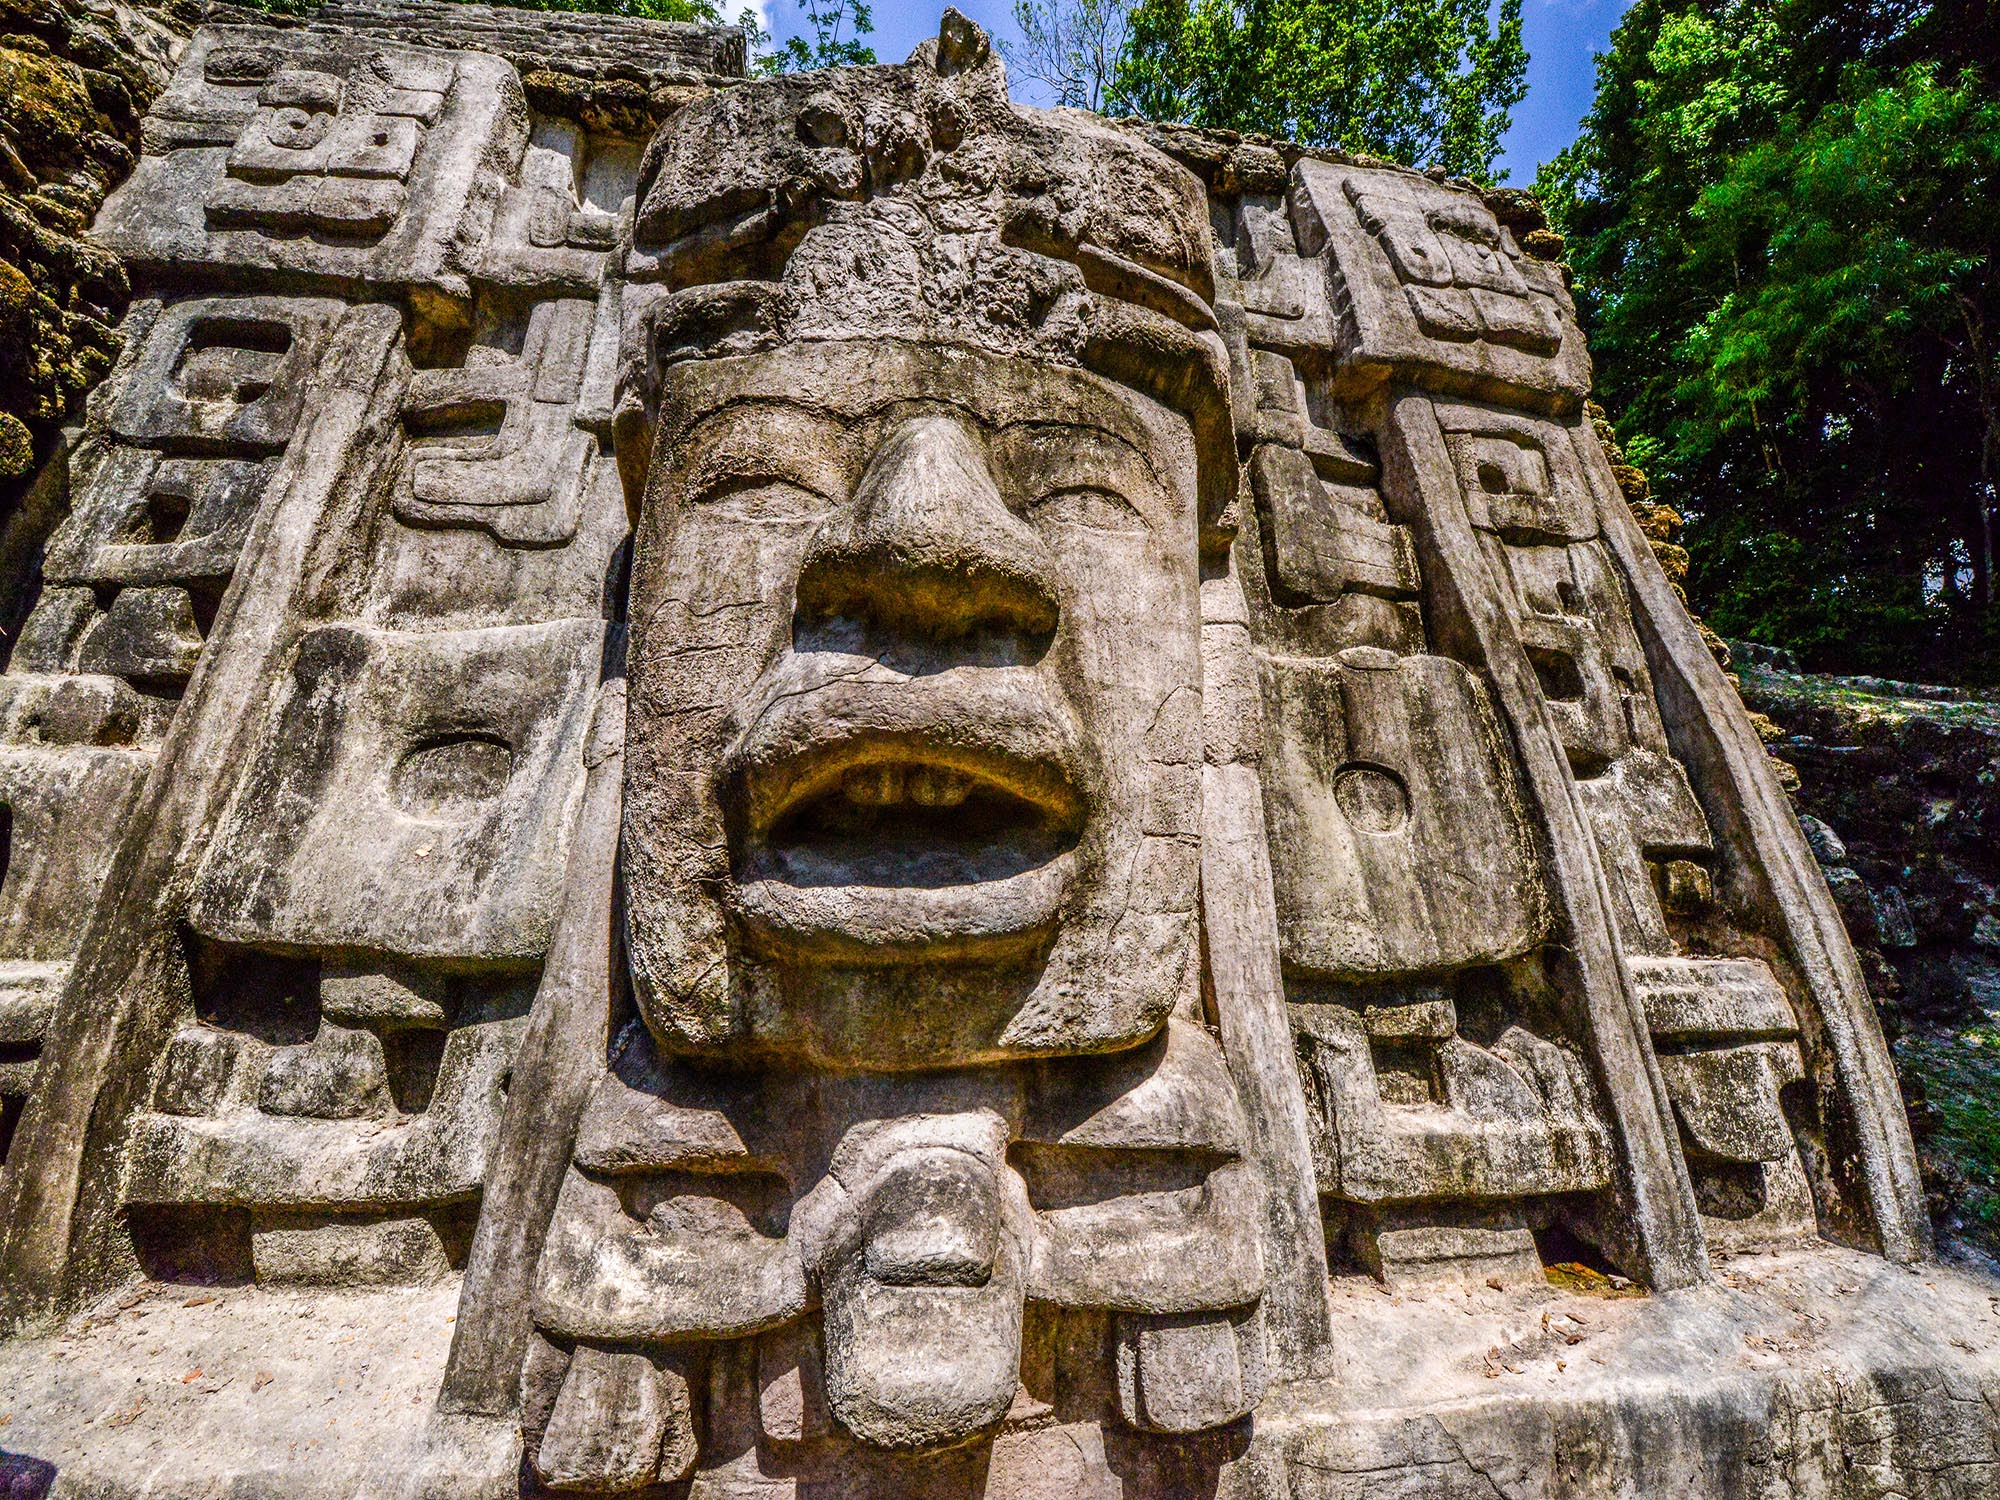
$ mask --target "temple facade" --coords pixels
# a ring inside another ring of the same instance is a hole
[[[196,30],[94,232],[133,278],[120,359],[55,462],[67,497],[0,688],[0,1489],[19,1497],[639,1495],[717,1500],[1990,1495],[2000,1491],[2000,1284],[1938,1265],[1892,1062],[1839,916],[1741,703],[1645,543],[1585,409],[1591,367],[1560,264],[1523,249],[1502,198],[1376,160],[1013,104],[986,35],[954,10],[906,63],[747,79],[738,31],[408,2]]]

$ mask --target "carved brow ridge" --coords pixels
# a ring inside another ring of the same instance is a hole
[[[1150,479],[1165,493],[1171,489],[1148,448],[1112,425],[1080,416],[1077,420],[1037,415],[996,423],[964,403],[945,397],[894,397],[859,412],[831,415],[823,404],[771,394],[742,394],[733,396],[690,423],[681,440],[684,444],[710,424],[758,410],[783,410],[800,415],[820,427],[841,429],[850,423],[878,420],[883,414],[904,406],[909,418],[933,411],[963,417],[984,433],[998,435],[1028,429],[1061,427],[1086,430],[1126,450],[1144,466]],[[703,464],[685,494],[709,499],[719,492],[762,481],[780,481],[796,485],[830,503],[840,503],[785,453],[764,452],[740,455],[723,466]]]

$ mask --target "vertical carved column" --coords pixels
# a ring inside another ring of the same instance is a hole
[[[1818,1229],[1847,1234],[1858,1211],[1884,1245],[1911,1244],[1909,1197],[1892,1189],[1902,1130],[1862,1088],[1864,1054],[1887,1066],[1872,1024],[1857,1032],[1849,989],[1805,977],[1832,969],[1824,927],[1791,916],[1824,895],[1791,850],[1797,831],[1756,775],[1704,776],[1698,801],[1681,758],[1690,744],[1740,743],[1741,711],[1708,662],[1668,654],[1649,623],[1666,588],[1640,548],[1579,409],[1589,366],[1554,269],[1525,257],[1477,201],[1405,175],[1301,162],[1294,192],[1310,244],[1326,255],[1340,342],[1326,389],[1376,414],[1392,511],[1414,529],[1430,588],[1445,591],[1432,628],[1489,676],[1526,772],[1554,863],[1553,892],[1576,966],[1573,994],[1589,1027],[1622,1149],[1634,1247],[1664,1283],[1699,1272],[1701,1240],[1688,1210],[1697,1204],[1716,1245],[1781,1242]],[[1862,1205],[1846,1202],[1824,1144],[1868,1118],[1884,1134],[1862,1155],[1883,1165]],[[1817,1049],[1830,1090],[1803,1087],[1802,1072]],[[1674,685],[1694,675],[1710,689],[1700,698]],[[1815,1048],[1822,1029],[1845,1045]],[[1744,832],[1718,842],[1716,824]]]
[[[27,665],[129,683],[154,709],[141,728],[166,737],[52,1021],[59,1066],[21,1126],[33,1150],[10,1177],[10,1290],[28,1312],[100,1283],[135,1256],[148,1271],[342,1283],[436,1275],[463,1256],[515,1041],[552,928],[626,519],[604,437],[618,298],[597,276],[637,167],[636,145],[597,149],[555,267],[514,265],[515,240],[549,238],[497,212],[529,142],[517,78],[500,59],[334,32],[304,48],[288,33],[239,26],[199,32],[153,116],[147,155],[98,225],[142,281],[227,285],[231,293],[138,304],[135,352],[103,407],[104,449],[74,519],[53,548]],[[535,181],[583,134],[543,126]]]

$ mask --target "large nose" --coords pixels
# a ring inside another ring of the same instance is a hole
[[[946,416],[926,415],[905,420],[889,432],[874,455],[848,509],[827,521],[807,551],[798,586],[799,604],[807,613],[863,617],[888,628],[944,639],[987,627],[1045,636],[1055,628],[1058,611],[1049,553],[1037,533],[1007,507],[978,444],[959,422]]]

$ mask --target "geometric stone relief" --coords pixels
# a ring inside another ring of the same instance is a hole
[[[312,377],[341,304],[324,298],[197,297],[140,304],[130,319],[141,336],[106,407],[105,434],[94,452],[82,455],[72,514],[50,541],[43,572],[47,586],[13,656],[13,671],[109,673],[152,692],[177,697],[201,651],[274,465],[291,440],[312,391]]]
[[[269,460],[171,457],[146,448],[121,447],[108,450],[76,505],[74,522],[53,540],[44,563],[44,580],[57,584],[99,584],[212,583],[230,576],[269,474]]]
[[[1612,1180],[1610,1143],[1583,1059],[1570,1047],[1537,952],[1552,934],[1545,875],[1516,776],[1486,692],[1473,672],[1446,657],[1340,643],[1337,629],[1314,643],[1327,657],[1298,655],[1304,611],[1326,612],[1341,590],[1323,587],[1310,605],[1283,583],[1285,549],[1346,508],[1328,496],[1316,508],[1259,505],[1254,522],[1269,600],[1250,614],[1264,682],[1266,742],[1262,776],[1282,966],[1313,1125],[1316,1173],[1334,1246],[1392,1285],[1438,1275],[1518,1282],[1541,1272],[1530,1231],[1550,1221],[1529,1203],[1604,1191]],[[1253,456],[1252,477],[1291,449],[1265,444]],[[1422,646],[1421,620],[1400,644]],[[1416,593],[1413,558],[1404,592]]]
[[[108,416],[110,429],[125,441],[177,452],[249,456],[281,449],[291,436],[306,402],[306,385],[342,304],[328,298],[262,297],[197,297],[156,304],[141,347]]]
[[[139,267],[210,265],[280,272],[331,287],[397,284],[459,296],[498,183],[493,166],[517,158],[525,132],[519,80],[511,67],[487,55],[413,47],[354,35],[321,35],[308,58],[298,56],[283,32],[259,26],[222,26],[198,32],[148,120],[145,151],[131,178],[111,196],[96,225],[98,236]]]
[[[605,263],[629,228],[632,198],[644,143],[594,135],[570,121],[549,117],[534,121],[515,184],[503,191],[482,267],[482,277],[507,285],[559,287],[594,293]]]
[[[1536,1263],[1516,1193],[1557,1205],[1614,1185],[1614,1159],[1585,1058],[1594,1044],[1564,1020],[1581,1006],[1626,1005],[1585,976],[1532,955],[1560,931],[1524,812],[1511,840],[1466,822],[1471,807],[1504,808],[1524,796],[1477,673],[1420,653],[1435,635],[1406,527],[1383,519],[1368,442],[1381,420],[1367,393],[1415,372],[1433,389],[1474,391],[1505,406],[1432,402],[1452,497],[1397,499],[1397,522],[1410,505],[1461,504],[1533,676],[1532,712],[1553,729],[1565,779],[1574,779],[1605,868],[1625,981],[1641,1004],[1658,977],[1637,955],[1654,954],[1789,1005],[1760,960],[1687,959],[1669,924],[1706,920],[1713,903],[1714,842],[1666,734],[1626,592],[1602,540],[1576,428],[1519,408],[1569,400],[1562,293],[1476,202],[1406,175],[1305,161],[1294,169],[1287,216],[1262,186],[1216,214],[1219,264],[1237,268],[1246,314],[1233,360],[1252,505],[1237,546],[1265,698],[1263,782],[1283,969],[1301,1050],[1329,1231],[1378,1276],[1532,1274]],[[1789,1130],[1771,1127],[1758,1138],[1772,1156],[1724,1158],[1690,1132],[1726,1068],[1735,1094],[1768,1083],[1762,1118],[1777,1120],[1777,1089],[1800,1076],[1797,1046],[1788,1054],[1660,1065],[1702,1210],[1728,1244],[1797,1234],[1804,1172]],[[1392,1142],[1409,1109],[1441,1111],[1420,1139],[1454,1165],[1425,1169]],[[1437,756],[1451,746],[1457,778],[1479,743],[1490,745],[1482,794],[1444,792]],[[1538,1145],[1478,1154],[1496,1126],[1473,1123],[1454,1096]],[[1597,1209],[1553,1219],[1619,1255]],[[1433,951],[1402,951],[1393,938],[1405,913]],[[1331,349],[1300,337],[1331,307]],[[1320,259],[1331,303],[1298,270]],[[1773,1160],[1771,1210],[1753,1179]],[[1358,685],[1406,679],[1400,696]],[[1479,951],[1497,916],[1506,939]]]
[[[300,638],[291,678],[195,885],[189,918],[197,939],[195,1011],[168,1043],[150,1110],[136,1125],[126,1200],[157,1211],[141,1221],[142,1250],[173,1266],[176,1256],[234,1257],[261,1281],[325,1281],[353,1261],[362,1280],[421,1278],[462,1262],[471,1221],[461,1207],[479,1190],[511,1060],[553,922],[603,626],[585,621],[408,634],[326,625]]]
[[[1767,966],[1754,959],[1632,958],[1711,1245],[1731,1251],[1796,1241],[1815,1230],[1813,1194],[1800,1154],[1794,1121],[1807,1106],[1796,1097],[1806,1078],[1795,1021],[1789,1004]]]
[[[532,974],[453,975],[383,960],[300,961],[242,950],[214,949],[200,958],[194,1014],[171,1036],[148,1110],[134,1125],[125,1198],[137,1208],[138,1253],[159,1275],[248,1274],[260,1282],[325,1284],[420,1279],[462,1261],[474,1203],[532,986]]]
[[[1386,379],[1419,379],[1433,389],[1504,391],[1511,403],[1536,409],[1575,404],[1589,388],[1589,358],[1557,267],[1523,255],[1513,236],[1477,198],[1406,172],[1306,159],[1296,165],[1292,186],[1296,242],[1306,255],[1326,257],[1335,320],[1337,385],[1356,396]]]
[[[590,301],[568,299],[535,304],[518,362],[503,355],[461,368],[417,370],[403,404],[403,422],[410,437],[392,509],[399,520],[416,527],[478,527],[505,545],[546,547],[570,541],[575,535],[586,492],[585,473],[598,449],[594,436],[572,425],[573,408],[582,387],[595,309]]]
[[[1365,646],[1348,648],[1329,662],[1273,661],[1268,666],[1267,709],[1274,731],[1264,773],[1283,957],[1287,970],[1305,976],[1348,979],[1457,970],[1504,961],[1536,948],[1549,930],[1539,860],[1497,726],[1472,673],[1449,659],[1423,655],[1399,657]]]
[[[397,413],[384,437],[341,482],[343,524],[323,539],[310,613],[395,630],[466,629],[607,616],[630,525],[608,437],[611,380],[619,345],[616,290],[595,302],[574,298],[526,301],[481,294],[466,334],[415,366],[398,357]]]
[[[1566,1198],[1605,1192],[1614,1178],[1611,1142],[1586,1065],[1566,1027],[1538,952],[1553,934],[1545,873],[1520,784],[1485,685],[1465,664],[1427,652],[1421,578],[1409,528],[1388,521],[1370,446],[1327,425],[1340,412],[1293,329],[1269,317],[1267,284],[1236,366],[1251,375],[1255,407],[1247,468],[1254,503],[1236,547],[1264,695],[1262,784],[1282,973],[1307,1101],[1314,1165],[1331,1251],[1395,1286],[1441,1277],[1520,1284],[1541,1275],[1532,1230],[1547,1227]],[[1238,237],[1278,241],[1269,212],[1241,212]]]
[[[0,872],[0,964],[4,966],[0,1157],[27,1090],[38,1046],[173,709],[196,662],[277,461],[299,422],[328,332],[342,304],[322,299],[250,297],[141,301],[127,319],[129,350],[109,392],[95,398],[101,418],[73,459],[71,512],[47,543],[42,588],[0,680],[0,792],[7,832]]]
[[[1607,878],[1613,924],[1657,1047],[1676,1049],[1660,1061],[1692,1180],[1712,1234],[1736,1248],[1756,1243],[1759,1233],[1792,1240],[1813,1223],[1810,1191],[1779,1093],[1804,1077],[1789,1002],[1762,959],[1687,957],[1674,928],[1705,921],[1714,903],[1714,839],[1684,769],[1671,752],[1625,591],[1596,530],[1592,495],[1578,458],[1579,429],[1476,407],[1440,403],[1435,409],[1468,515],[1483,540],[1578,790]],[[1660,1022],[1662,985],[1670,996],[1691,991],[1709,997],[1703,1025]],[[1731,1113],[1758,1121],[1755,1130],[1718,1130],[1717,1123]]]
[[[985,35],[954,11],[907,62],[747,80],[688,72],[741,57],[733,31],[358,0],[293,24],[201,27],[147,121],[144,158],[98,220],[136,281],[124,355],[66,460],[71,513],[45,546],[44,587],[0,680],[0,1150],[0,1301],[27,1333],[6,1441],[55,1455],[61,1485],[120,1498],[183,1468],[189,1493],[781,1497],[1484,1494],[1552,1452],[1637,1443],[1651,1490],[1747,1471],[1782,1410],[1822,1413],[1831,1357],[1751,1339],[1848,1281],[1946,1383],[1991,1375],[1887,1284],[1927,1244],[1901,1102],[1849,948],[1754,736],[1626,513],[1582,407],[1589,367],[1563,282],[1469,188],[1256,140],[1016,107]],[[1896,1438],[1884,1474],[1978,1472],[1989,1422],[1963,1401],[1951,1439]],[[1915,1415],[1877,1388],[1892,1340],[1878,1330],[1836,1377]],[[1697,1462],[1662,1440],[1661,1399],[1703,1410]],[[1578,1260],[1633,1283],[1616,1309],[1564,1290]],[[1819,1448],[1760,1476],[1833,1494]],[[33,1332],[95,1303],[57,1358]],[[138,1286],[166,1321],[108,1316]]]

